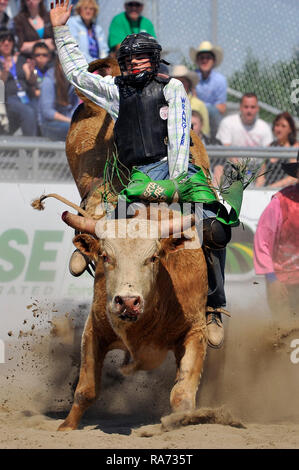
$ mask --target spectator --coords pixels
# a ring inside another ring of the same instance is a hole
[[[143,7],[145,2],[137,0],[139,1],[129,1],[124,4],[125,11],[115,16],[112,20],[109,29],[109,33],[108,42],[111,53],[115,55],[116,52],[119,48],[120,44],[125,37],[130,34],[135,33],[146,32],[155,37],[156,37],[155,31],[152,22],[148,19],[142,16]]]
[[[211,129],[211,136],[215,138],[218,127],[223,115],[226,111],[227,89],[227,82],[225,77],[214,69],[221,64],[223,57],[223,53],[221,48],[217,46],[213,46],[209,41],[204,41],[196,48],[198,49],[190,48],[190,56],[192,60],[196,65],[198,67],[196,71],[199,77],[199,82],[196,88],[197,97],[205,103],[208,109]]]
[[[9,0],[9,5],[7,11],[11,18],[12,18],[17,15],[20,9],[21,0]],[[49,0],[43,0],[44,5],[47,10],[48,8]]]
[[[202,116],[201,113],[196,110],[192,110],[192,122],[191,120],[192,127],[194,131],[200,138],[204,144],[205,146],[210,145],[221,145],[221,143],[218,139],[209,137],[204,133],[204,129],[203,125],[204,121]]]
[[[39,122],[42,135],[53,140],[60,140],[64,141],[67,135],[72,115],[74,111],[79,103],[79,100],[73,88],[66,79],[59,61],[56,56],[54,67],[48,70],[43,80],[41,87],[41,91],[39,103]]]
[[[240,112],[226,117],[221,122],[216,136],[224,146],[230,146],[253,147],[262,146],[266,147],[272,142],[273,138],[270,126],[264,121],[258,117],[258,113],[259,109],[257,96],[253,93],[247,93],[242,96],[240,103]],[[214,173],[215,180],[219,183],[224,169],[222,165],[218,165]],[[257,166],[257,161],[253,158],[250,164],[254,167]],[[237,161],[237,159],[231,159],[231,161]],[[258,186],[259,182],[255,184]]]
[[[32,61],[26,59],[15,52],[15,42],[13,32],[6,29],[0,30],[0,77],[5,84],[5,99],[7,114],[9,122],[9,133],[13,134],[20,126],[24,136],[35,136],[37,133],[37,123],[36,114],[32,100],[32,86],[34,82],[33,66]]]
[[[295,123],[291,115],[287,112],[283,112],[276,116],[273,122],[272,128],[275,138],[275,139],[269,146],[282,147],[298,147],[299,145],[296,139],[296,128]],[[267,186],[270,188],[280,188],[294,183],[294,179],[290,176],[284,173],[282,160],[274,157],[267,160],[263,166],[261,171],[262,175],[257,182],[256,186]],[[290,159],[289,163],[296,161],[291,159]]]
[[[38,97],[40,96],[40,90],[43,79],[51,64],[52,55],[47,45],[43,42],[38,42],[34,45],[32,53],[32,57],[34,61],[34,74],[36,79],[35,90],[35,96]]]
[[[109,50],[104,32],[101,26],[96,21],[99,12],[99,8],[95,0],[79,0],[75,8],[77,14],[69,19],[68,24],[71,33],[75,38],[78,44],[80,50],[84,55],[87,61],[87,63],[99,58],[104,58],[108,56]]]
[[[203,132],[206,136],[210,134],[209,117],[208,112],[206,106],[203,101],[199,100],[194,94],[195,88],[199,81],[199,78],[195,71],[188,70],[187,66],[181,65],[177,65],[173,67],[172,73],[172,77],[176,78],[182,82],[191,104],[191,109],[196,111],[200,114],[203,121],[202,128]]]
[[[279,320],[287,315],[289,319],[295,314],[299,315],[299,239],[298,235],[299,231],[299,151],[296,163],[283,163],[282,165],[285,172],[293,178],[297,178],[297,184],[291,185],[276,193],[262,214],[259,220],[254,240],[254,263],[256,274],[265,276],[268,302],[275,319]]]
[[[7,11],[5,11],[8,5],[8,0],[0,0],[0,28],[8,28],[8,29],[12,28],[12,23],[10,18],[6,12]]]
[[[259,109],[257,96],[253,93],[245,93],[241,99],[240,106],[240,113],[235,114],[225,117],[221,122],[217,134],[217,138],[221,141],[223,145],[230,146],[242,146],[246,147],[267,146],[272,142],[273,138],[271,130],[268,124],[263,120],[258,118]]]
[[[21,8],[19,13],[14,19],[14,25],[16,34],[18,38],[18,46],[21,53],[27,56],[31,54],[34,45],[42,40],[47,44],[48,48],[52,51],[54,50],[53,33],[50,21],[49,13],[46,9],[42,0],[21,0]]]
[[[38,108],[38,104],[41,91],[41,87],[44,77],[51,65],[52,54],[46,44],[42,42],[39,42],[34,45],[32,53],[32,57],[34,66],[33,73],[34,73],[33,96],[32,101],[35,108],[36,114],[38,116],[39,109]]]

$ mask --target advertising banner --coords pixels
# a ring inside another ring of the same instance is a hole
[[[79,278],[71,276],[68,269],[69,258],[74,249],[72,242],[74,231],[61,220],[61,214],[69,208],[55,199],[50,198],[45,201],[45,211],[34,210],[31,206],[31,202],[43,194],[58,193],[71,201],[80,204],[80,199],[76,186],[72,184],[61,184],[1,183],[0,187],[1,207],[0,244],[0,333],[3,328],[13,327],[21,318],[28,307],[37,302],[44,302],[53,305],[53,310],[64,299],[70,303],[90,301],[92,297],[93,278],[86,273]]]

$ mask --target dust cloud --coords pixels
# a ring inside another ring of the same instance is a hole
[[[221,350],[209,350],[205,360],[204,371],[197,397],[198,410],[183,416],[179,414],[171,415],[169,396],[175,377],[175,363],[173,355],[169,353],[166,360],[158,370],[147,372],[137,372],[134,376],[124,377],[119,371],[125,354],[120,351],[110,351],[105,361],[102,379],[102,391],[99,399],[85,414],[81,427],[101,424],[104,430],[110,433],[111,420],[114,428],[120,432],[125,423],[133,428],[141,426],[138,437],[157,436],[172,429],[204,423],[220,424],[243,429],[250,423],[277,424],[290,423],[299,424],[298,394],[299,390],[299,365],[291,362],[291,341],[299,336],[299,321],[295,318],[282,320],[278,325],[261,312],[258,302],[255,308],[232,311],[232,318],[225,320],[225,344]],[[64,419],[72,403],[74,390],[78,379],[80,360],[80,345],[83,325],[88,313],[88,306],[75,307],[70,313],[52,304],[47,305],[34,301],[28,308],[28,314],[18,329],[7,332],[7,343],[8,347],[6,364],[1,365],[0,390],[0,411],[11,414],[12,423],[28,423],[36,429],[53,431],[57,420]],[[142,425],[148,429],[142,431]]]

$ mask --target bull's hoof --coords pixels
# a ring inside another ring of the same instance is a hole
[[[77,426],[72,426],[69,424],[64,422],[58,427],[57,431],[67,432],[72,431],[77,429]]]
[[[132,374],[139,370],[140,370],[140,364],[137,362],[132,362],[128,364],[121,367],[120,370],[123,375],[127,376]]]

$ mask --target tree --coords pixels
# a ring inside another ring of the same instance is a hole
[[[298,103],[292,103],[291,96],[294,90],[292,87],[292,81],[299,78],[299,53],[295,51],[292,57],[289,61],[280,61],[273,64],[262,64],[260,60],[254,57],[251,51],[249,50],[242,70],[237,71],[227,80],[230,87],[242,93],[253,92],[257,95],[259,100],[264,102],[283,111],[289,111],[294,117],[298,117],[299,108]],[[261,109],[261,117],[270,122],[273,120],[273,114],[265,111]]]

